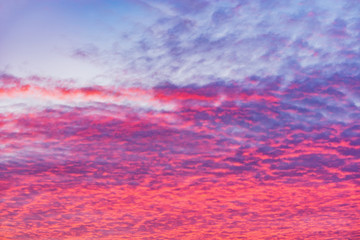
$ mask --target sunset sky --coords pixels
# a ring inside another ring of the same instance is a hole
[[[0,240],[141,239],[255,239],[360,239],[360,0],[51,0],[0,0]]]

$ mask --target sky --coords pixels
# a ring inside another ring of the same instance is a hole
[[[354,0],[109,0],[0,0],[0,238],[5,240],[137,239],[360,239],[360,0]]]

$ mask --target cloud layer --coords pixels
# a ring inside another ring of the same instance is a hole
[[[10,11],[3,7],[4,20],[13,22],[11,30],[4,31],[0,51],[4,58],[0,62],[0,66],[3,70],[22,77],[37,75],[59,79],[74,79],[80,84],[85,85],[89,83],[101,84],[139,85],[151,87],[163,82],[169,81],[183,86],[194,83],[206,84],[219,81],[240,81],[249,76],[276,76],[284,79],[284,86],[294,79],[317,78],[319,71],[328,77],[340,73],[353,77],[359,75],[359,47],[360,11],[358,1],[353,0],[343,1],[198,1],[134,1],[130,4],[125,1],[102,4],[98,1],[89,4],[64,0],[58,4],[39,1],[34,4],[24,1],[22,11],[29,13],[21,15],[14,21],[17,11]],[[42,14],[46,10],[49,14]]]
[[[16,6],[0,0],[0,19],[13,22],[7,26],[0,24],[0,67],[0,239],[331,239],[360,239],[360,77],[359,68],[360,6],[358,1],[205,1],[109,1],[106,5],[96,0],[90,3],[63,1],[56,3],[22,1]],[[39,15],[46,8],[49,14]]]
[[[22,108],[16,113],[4,111],[1,117],[1,177],[2,201],[0,205],[3,237],[11,239],[77,239],[149,238],[172,239],[176,238],[199,239],[217,237],[233,239],[238,237],[268,239],[279,235],[290,239],[301,238],[357,237],[359,222],[359,179],[360,133],[359,110],[353,100],[359,85],[356,79],[335,76],[310,83],[294,82],[282,91],[278,79],[248,79],[248,84],[218,82],[202,86],[190,85],[181,87],[168,83],[149,89],[123,89],[113,90],[104,88],[70,89],[56,88],[48,89],[22,83],[24,79],[2,76],[2,98],[30,94],[36,88],[41,99],[53,99],[52,106]],[[136,96],[135,91],[148,98],[149,105],[134,104],[130,106],[113,103],[123,98]],[[170,108],[166,109],[157,108],[151,101]]]

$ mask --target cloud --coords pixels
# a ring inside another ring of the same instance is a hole
[[[0,219],[2,237],[12,239],[136,239],[140,238],[173,239],[183,238],[196,239],[220,238],[273,239],[279,236],[290,239],[313,238],[317,239],[340,238],[355,239],[358,235],[358,211],[360,110],[359,53],[359,9],[357,1],[188,1],[154,1],[101,5],[96,1],[88,4],[82,15],[70,17],[80,26],[81,20],[88,19],[95,13],[106,12],[106,19],[86,29],[87,34],[69,34],[80,39],[68,45],[59,40],[62,54],[76,62],[95,64],[100,72],[93,74],[74,64],[72,70],[86,79],[69,75],[70,79],[54,72],[52,77],[39,70],[29,71],[17,61],[7,60],[0,75]],[[119,19],[114,14],[120,5],[125,6]],[[39,57],[42,62],[55,59],[46,54]],[[80,2],[73,5],[69,14],[76,12]],[[40,41],[36,43],[34,49],[43,49]],[[124,21],[120,27],[116,25],[120,19]],[[63,19],[64,11],[56,15]],[[50,39],[47,46],[55,42]]]
[[[108,16],[101,23],[85,14],[67,18],[63,8],[50,8],[54,15],[64,20],[64,24],[53,27],[54,35],[64,34],[58,41],[52,40],[45,43],[37,37],[31,48],[26,48],[20,57],[17,51],[2,50],[7,57],[8,62],[0,62],[3,69],[7,66],[17,76],[39,75],[66,79],[72,78],[83,84],[90,81],[99,84],[139,85],[153,87],[165,81],[183,85],[198,83],[204,85],[218,81],[240,81],[249,76],[273,76],[282,78],[284,86],[295,80],[302,80],[315,77],[319,69],[328,77],[340,72],[344,75],[351,77],[359,75],[358,67],[358,9],[356,2],[350,1],[325,4],[321,1],[307,2],[285,2],[243,1],[239,2],[229,1],[216,2],[202,1],[193,2],[161,1],[136,2],[124,5],[133,15],[114,16],[110,7],[125,12],[119,5],[103,5],[100,9],[96,2],[88,6],[87,11],[95,17],[106,11]],[[22,43],[18,38],[26,31],[20,26],[14,24],[14,35],[4,35],[8,48],[22,49],[31,43]],[[37,20],[29,17],[28,26],[34,30],[36,36],[41,36],[45,30],[35,27]],[[28,49],[32,49],[44,58],[51,58],[54,64],[42,62],[38,59],[32,59],[35,55]],[[71,38],[64,28],[71,20],[77,29],[71,29]],[[88,29],[86,22],[93,23],[92,32],[78,29]],[[145,14],[147,21],[139,21],[139,14]],[[72,4],[70,13],[74,13],[77,5]],[[115,24],[112,18],[116,19],[125,24]],[[27,61],[28,65],[19,62],[19,60]],[[42,16],[50,21],[52,17]],[[154,7],[161,10],[154,12]],[[74,70],[73,65],[79,66]]]
[[[353,3],[338,3],[336,8],[316,2],[310,3],[295,2],[291,3],[268,3],[257,1],[238,3],[228,1],[220,3],[208,2],[202,10],[194,12],[188,9],[183,17],[159,14],[150,27],[145,25],[142,36],[130,34],[134,51],[120,60],[126,66],[121,71],[126,70],[129,78],[151,79],[151,82],[142,82],[146,85],[156,85],[164,81],[170,81],[185,85],[194,83],[207,84],[218,80],[229,81],[233,80],[240,81],[246,77],[254,75],[280,76],[287,81],[281,83],[286,85],[290,81],[315,77],[314,73],[320,69],[330,76],[338,72],[342,72],[352,76],[359,74],[351,64],[357,64],[358,60],[356,56],[357,42],[356,31],[352,30],[356,20],[350,16],[356,16],[357,7],[351,8]],[[160,4],[180,13],[186,10],[178,2],[166,1]],[[267,4],[271,5],[271,11],[266,10]],[[135,49],[142,49],[140,54]],[[353,26],[349,30],[346,26]],[[146,49],[142,48],[146,42]]]
[[[283,88],[278,79],[246,78],[243,83],[219,81],[205,85],[178,85],[167,83],[151,88],[131,88],[111,89],[104,86],[75,87],[50,86],[40,80],[24,89],[28,80],[2,75],[3,89],[11,89],[12,93],[2,92],[18,97],[25,94],[47,93],[47,99],[54,99],[54,103],[42,108],[12,114],[4,112],[1,119],[1,179],[0,186],[3,190],[2,221],[7,227],[4,236],[16,238],[80,237],[147,236],[178,236],[179,232],[194,237],[201,237],[212,231],[218,236],[229,237],[241,230],[243,236],[259,235],[264,237],[281,232],[285,236],[294,237],[315,234],[307,221],[315,221],[325,237],[335,234],[328,226],[330,220],[339,230],[339,234],[352,237],[356,216],[350,214],[354,201],[350,196],[358,184],[357,165],[358,148],[356,144],[358,120],[351,117],[359,111],[350,104],[354,100],[345,89],[351,89],[350,81],[334,81],[334,77],[321,77],[320,81],[300,80]],[[114,99],[131,96],[138,97],[135,93],[141,93],[161,105],[172,104],[172,109],[144,108],[124,102],[115,103]],[[327,108],[329,101],[342,109],[334,112],[348,115],[346,119],[338,120],[324,113],[332,110]],[[277,221],[274,232],[262,232],[273,223],[274,216],[284,216]],[[250,224],[253,220],[263,223],[260,228]],[[81,98],[85,105],[73,104],[76,98]],[[59,105],[57,99],[68,99]],[[211,229],[207,221],[215,222]],[[25,109],[32,104],[24,102]],[[300,232],[285,230],[295,228]],[[337,83],[342,88],[334,88]],[[308,191],[304,200],[304,191]],[[334,219],[341,219],[343,224]]]

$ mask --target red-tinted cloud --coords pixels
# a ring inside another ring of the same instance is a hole
[[[251,239],[344,238],[355,239],[359,237],[360,216],[359,201],[359,110],[354,105],[353,98],[344,89],[351,91],[350,82],[326,79],[328,84],[305,85],[301,83],[289,85],[286,89],[281,89],[277,81],[252,85],[220,82],[203,86],[178,86],[166,84],[150,89],[113,89],[97,86],[85,88],[40,87],[40,85],[27,85],[19,79],[7,77],[3,81],[3,95],[32,96],[37,92],[47,99],[67,99],[68,103],[77,98],[88,104],[80,106],[59,105],[13,113],[3,112],[0,121],[1,160],[0,165],[0,226],[2,239]],[[145,96],[152,101],[175,106],[168,110],[111,103],[124,96],[133,99]],[[346,117],[341,122],[335,115],[346,113]],[[336,90],[341,84],[343,91]]]

